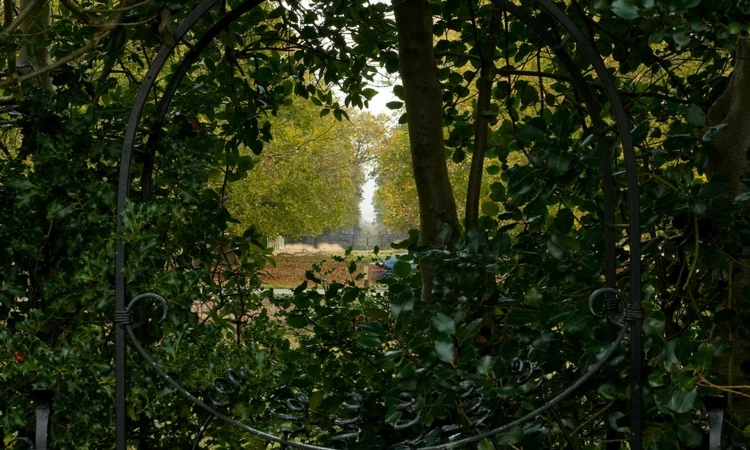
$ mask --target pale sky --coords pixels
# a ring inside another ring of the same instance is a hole
[[[375,180],[369,177],[363,187],[363,197],[360,203],[360,208],[362,220],[371,223],[375,220],[375,213],[373,203],[373,197],[376,187]],[[382,87],[373,87],[379,92],[369,103],[368,111],[375,115],[393,112],[384,105],[389,102],[399,100],[392,94],[392,86]]]

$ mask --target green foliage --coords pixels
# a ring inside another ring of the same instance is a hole
[[[376,117],[364,112],[351,114],[350,119],[336,120],[332,116],[319,117],[319,108],[309,101],[297,100],[282,108],[270,122],[274,138],[257,157],[247,150],[240,152],[252,168],[250,176],[230,186],[228,192],[230,199],[228,207],[234,217],[242,222],[242,226],[255,225],[260,233],[270,236],[296,237],[320,234],[323,230],[357,226],[359,222],[359,206],[366,165],[371,158],[370,154],[378,144],[385,126],[383,117]]]
[[[481,426],[489,427],[509,422],[544,402],[509,370],[513,357],[533,361],[547,376],[542,388],[547,398],[569,386],[609,348],[612,339],[606,323],[588,315],[587,295],[602,285],[604,224],[598,147],[589,116],[557,59],[515,18],[503,22],[492,111],[474,111],[472,96],[484,26],[491,6],[485,2],[432,1],[445,109],[446,141],[459,205],[470,159],[476,113],[492,115],[480,230],[460,238],[452,248],[412,248],[400,258],[384,293],[369,292],[355,283],[328,284],[318,265],[291,298],[260,293],[257,276],[272,260],[259,231],[272,232],[262,216],[245,215],[226,198],[248,198],[271,185],[300,187],[267,172],[245,183],[274,156],[287,155],[284,124],[303,120],[313,129],[353,115],[348,107],[365,106],[376,92],[368,86],[377,68],[395,74],[398,65],[393,24],[384,3],[312,1],[268,4],[243,16],[189,70],[158,136],[148,118],[136,143],[132,184],[121,237],[128,246],[128,297],[153,291],[170,300],[168,319],[157,327],[158,308],[145,302],[137,310],[138,334],[163,366],[189,390],[205,398],[212,379],[230,368],[247,367],[250,376],[230,414],[271,432],[283,426],[275,417],[287,398],[306,392],[315,418],[308,425],[312,439],[322,441],[338,429],[332,421],[343,414],[339,405],[353,391],[365,394],[364,435],[358,447],[394,445],[425,430],[421,443],[432,443],[448,434],[441,426],[457,423],[470,434],[475,397],[462,397],[466,380],[494,413]],[[127,13],[133,27],[119,28],[84,57],[52,72],[55,94],[25,84],[5,89],[2,111],[3,150],[0,160],[0,418],[5,440],[25,430],[32,410],[26,396],[32,387],[48,387],[56,393],[53,448],[109,448],[113,439],[113,287],[115,182],[125,120],[137,86],[162,42],[154,16],[163,5],[151,2]],[[728,352],[729,342],[710,334],[715,325],[729,326],[739,338],[747,338],[747,295],[723,310],[744,247],[748,247],[747,195],[726,199],[727,179],[704,177],[707,159],[703,144],[726,130],[721,126],[706,128],[706,112],[728,81],[727,64],[736,38],[741,35],[748,2],[637,1],[572,1],[568,13],[596,43],[624,99],[632,122],[639,166],[642,236],[632,236],[616,223],[618,287],[627,293],[628,241],[643,240],[646,445],[650,449],[699,446],[704,420],[699,399],[730,380],[713,368]],[[181,400],[133,353],[129,359],[129,418],[134,440],[142,447],[185,448],[206,416]],[[628,438],[629,364],[623,348],[599,376],[557,406],[564,424],[586,448],[601,448],[601,440]],[[396,127],[379,163],[382,211],[394,212],[393,227],[416,225],[413,192],[405,131]],[[564,448],[561,429],[544,416],[497,436],[500,445],[528,448]],[[65,13],[46,31],[55,59],[87,43],[92,33]],[[206,445],[217,448],[260,445],[229,426],[212,425]],[[617,223],[627,215],[618,143],[612,139],[605,147],[616,159]],[[432,304],[422,301],[419,274],[411,270],[412,260],[435,273]],[[295,161],[311,172],[345,152],[329,141],[325,154]],[[585,75],[608,125],[613,121],[597,80]],[[14,32],[1,40],[9,55],[21,50],[24,36]],[[339,188],[341,198],[352,198],[356,182],[324,187],[317,178],[310,189]],[[153,150],[155,168],[149,202],[141,201]],[[389,426],[420,412],[417,425],[400,433]],[[197,2],[167,6],[178,20]],[[333,224],[347,214],[339,202],[328,213]],[[416,401],[413,410],[401,411],[403,391]],[[346,144],[362,141],[344,124]],[[579,48],[568,44],[576,63],[585,64]],[[151,117],[156,105],[148,103],[145,117]],[[338,83],[343,101],[332,95]]]

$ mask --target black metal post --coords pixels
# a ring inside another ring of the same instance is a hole
[[[727,407],[727,397],[720,395],[708,395],[703,398],[704,405],[705,405],[709,415],[709,443],[708,450],[721,450],[722,430],[725,411]]]
[[[14,442],[23,442],[27,444],[30,450],[47,450],[49,441],[52,410],[54,395],[53,391],[46,389],[33,389],[31,395],[35,408],[35,438],[33,441],[27,437],[19,437],[9,441],[8,446]]]
[[[36,450],[47,450],[48,443],[50,432],[52,408],[54,395],[52,390],[45,389],[34,389],[31,395],[35,405],[36,417],[35,446]]]

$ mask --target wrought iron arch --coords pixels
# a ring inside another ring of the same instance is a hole
[[[588,109],[598,142],[604,198],[605,246],[605,267],[606,287],[595,291],[590,298],[591,305],[596,297],[606,295],[605,312],[611,322],[620,329],[607,353],[573,384],[537,409],[514,421],[483,433],[446,443],[422,448],[426,450],[445,450],[470,444],[496,435],[552,409],[558,403],[573,393],[605,365],[624,340],[627,331],[631,331],[630,341],[632,432],[630,448],[636,450],[642,449],[643,416],[642,411],[642,324],[639,203],[637,168],[627,115],[604,63],[595,48],[567,15],[550,0],[534,0],[535,7],[554,20],[568,33],[562,40],[557,40],[533,17],[509,0],[491,0],[523,22],[554,52],[568,72]],[[132,308],[140,299],[151,298],[163,304],[163,319],[167,313],[167,301],[157,294],[144,293],[127,302],[124,269],[126,261],[125,243],[119,238],[116,243],[115,358],[116,386],[116,450],[126,450],[127,431],[126,422],[126,342],[128,337],[136,349],[162,378],[184,396],[214,417],[218,418],[264,440],[306,450],[330,450],[324,447],[292,441],[242,424],[192,395],[162,369],[142,346],[132,329]],[[616,247],[614,231],[614,198],[615,192],[610,145],[605,139],[608,129],[602,118],[600,106],[588,88],[581,70],[565,49],[571,40],[581,49],[597,75],[614,113],[625,162],[629,211],[630,295],[626,296],[616,289]],[[185,37],[197,22],[219,4],[221,0],[205,0],[191,11],[174,32],[175,41],[186,45],[188,50],[170,80],[157,106],[153,119],[157,135],[171,102],[188,70],[221,31],[265,0],[246,0],[224,14],[194,43],[185,42]],[[121,157],[118,186],[116,229],[118,234],[124,231],[123,215],[131,181],[131,162],[138,129],[148,96],[175,48],[164,45],[153,61],[140,87],[128,121]],[[625,303],[625,324],[614,320],[620,299]],[[227,375],[229,384],[236,389],[244,376],[233,373]],[[205,422],[196,439],[196,445],[205,430]],[[148,199],[149,188],[144,186],[144,199]]]

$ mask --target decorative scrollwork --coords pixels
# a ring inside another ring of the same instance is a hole
[[[516,357],[511,364],[511,370],[518,375],[516,380],[519,385],[525,385],[530,382],[534,384],[529,388],[528,392],[533,392],[540,391],[542,400],[546,401],[546,393],[543,384],[546,379],[544,371],[534,363],[528,360],[522,360]],[[577,448],[572,438],[566,428],[560,416],[554,408],[550,408],[549,410],[563,435],[571,448]],[[496,448],[499,445],[495,444]]]
[[[469,380],[464,380],[458,384],[459,398],[461,401],[461,406],[469,423],[468,430],[479,430],[484,429],[485,422],[491,417],[491,410],[484,405],[485,396],[477,390],[473,381]],[[441,432],[448,435],[447,442],[454,442],[460,439],[463,435],[463,431],[461,426],[456,424],[452,424],[441,427]]]
[[[343,442],[346,448],[348,448],[348,442],[353,439],[359,439],[362,433],[362,429],[359,425],[363,418],[360,412],[364,406],[364,396],[358,392],[354,392],[348,396],[348,400],[343,402],[342,405],[350,414],[357,414],[353,418],[337,420],[333,423],[342,428],[341,432],[330,439],[333,441]]]
[[[406,419],[399,419],[393,426],[394,429],[399,430],[404,430],[418,423],[421,419],[421,408],[418,408],[417,399],[410,393],[404,392],[399,395],[399,397],[402,403],[396,407],[396,410],[402,412],[407,412],[413,414],[413,417]]]
[[[225,377],[215,377],[212,381],[212,387],[208,393],[208,397],[212,404],[217,407],[227,407],[232,405],[235,401],[242,384],[246,381],[249,376],[249,372],[245,368],[241,368],[238,373],[232,369],[228,369]]]
[[[210,399],[206,402],[193,395],[170,376],[166,372],[162,367],[158,365],[151,355],[143,346],[133,330],[132,322],[128,321],[122,323],[128,334],[130,340],[135,348],[153,369],[171,386],[178,392],[194,404],[209,413],[210,415],[262,439],[280,444],[284,447],[293,447],[308,450],[332,450],[325,447],[296,442],[253,428],[230,417],[213,405]],[[142,294],[132,300],[126,309],[130,311],[138,300],[149,297],[157,300],[163,304],[163,310],[162,321],[166,318],[167,310],[166,300],[155,294]],[[299,396],[286,404],[293,410],[299,406],[300,402],[305,404],[304,410],[307,410],[307,396],[301,397]],[[241,374],[230,375],[236,381],[241,378]],[[204,423],[203,431],[207,424]]]
[[[277,417],[283,420],[285,423],[280,429],[285,439],[290,439],[304,432],[305,428],[304,420],[309,407],[309,397],[303,393],[298,393],[294,398],[288,399],[284,402],[290,413],[276,413]]]
[[[545,380],[544,375],[545,375],[542,369],[534,363],[528,360],[523,360],[518,358],[514,358],[511,363],[510,367],[512,372],[517,375],[516,382],[520,385],[527,385],[530,381],[534,383],[532,385],[528,390],[528,392],[535,392],[541,387]]]
[[[471,422],[470,425],[472,429],[480,429],[491,416],[491,410],[484,405],[484,395],[476,390],[474,383],[469,380],[467,380],[460,383],[460,387],[466,391],[460,397],[467,405],[466,414]]]
[[[145,298],[151,298],[161,302],[163,309],[162,316],[158,322],[159,323],[163,322],[166,318],[168,313],[168,304],[166,300],[158,294],[152,293],[145,293],[134,297],[124,310],[119,311],[115,311],[115,322],[120,324],[122,326],[127,326],[131,325],[133,319],[132,314],[133,308],[138,301]]]
[[[604,294],[609,294],[605,300],[603,310],[608,322],[620,328],[624,327],[625,322],[631,323],[636,320],[643,320],[645,316],[645,311],[641,306],[633,304],[627,296],[617,289],[607,287],[599,289],[593,292],[589,298],[589,311],[594,317],[603,318],[603,316],[596,312],[594,304],[595,300],[600,296]],[[620,322],[613,318],[611,313],[618,312],[620,300],[624,306],[624,321]]]
[[[242,384],[246,381],[249,376],[249,372],[245,368],[241,368],[238,374],[232,369],[228,369],[225,377],[215,377],[212,381],[212,386],[207,395],[211,404],[218,408],[226,408],[234,404]],[[196,450],[214,416],[210,413],[199,429],[193,443],[192,449]]]
[[[403,392],[398,396],[402,403],[396,407],[396,410],[402,413],[402,417],[396,423],[392,425],[394,429],[399,431],[406,430],[416,425],[418,425],[422,417],[421,406],[416,398],[410,392]],[[405,448],[403,447],[413,448],[423,439],[426,434],[425,426],[420,426],[420,431],[416,437],[398,443],[391,446],[391,448]],[[405,412],[413,415],[412,417],[404,419],[403,415]]]

